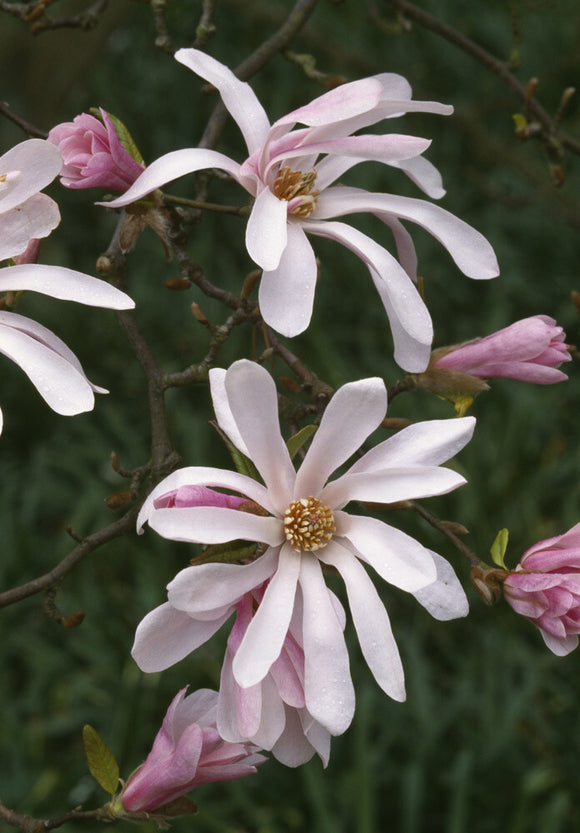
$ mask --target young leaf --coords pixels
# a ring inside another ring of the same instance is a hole
[[[116,792],[119,780],[119,767],[113,754],[94,728],[87,723],[83,728],[83,741],[90,773],[104,790],[113,796]]]
[[[287,444],[288,449],[291,459],[293,459],[297,453],[304,444],[317,430],[317,426],[313,424],[305,426],[294,435],[288,439]]]
[[[509,537],[509,533],[507,529],[503,528],[498,533],[490,549],[491,556],[495,564],[503,569],[507,569],[504,559]]]

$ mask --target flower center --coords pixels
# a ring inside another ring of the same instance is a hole
[[[296,551],[304,550],[311,551],[322,548],[330,541],[335,530],[334,517],[331,509],[316,498],[310,496],[292,502],[286,511],[284,517],[284,529],[287,540]]]
[[[288,210],[291,214],[304,218],[309,217],[316,205],[320,190],[312,190],[316,180],[316,171],[305,172],[295,171],[285,165],[279,170],[272,189],[275,196],[289,203]]]

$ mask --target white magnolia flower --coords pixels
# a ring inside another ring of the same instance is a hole
[[[344,385],[332,398],[298,472],[294,468],[279,428],[276,386],[266,370],[253,363],[242,359],[225,371],[215,369],[210,372],[211,391],[218,422],[236,446],[253,461],[265,485],[239,473],[200,467],[180,469],[161,482],[147,498],[138,517],[138,530],[146,522],[161,535],[171,540],[212,544],[241,539],[265,543],[268,549],[249,565],[209,564],[183,569],[168,586],[168,605],[160,607],[139,636],[134,651],[142,667],[151,669],[170,658],[168,664],[180,660],[217,630],[243,596],[267,582],[263,597],[236,650],[231,665],[234,682],[246,689],[265,679],[281,653],[293,618],[301,617],[300,642],[304,652],[304,698],[307,711],[330,734],[340,734],[349,726],[354,712],[354,694],[342,626],[333,597],[324,580],[323,565],[335,568],[345,582],[351,613],[364,657],[381,688],[397,701],[405,698],[403,668],[385,609],[361,562],[370,565],[383,579],[412,594],[439,620],[467,615],[467,601],[450,565],[406,534],[374,518],[346,513],[343,509],[350,500],[387,503],[446,493],[466,482],[458,473],[439,465],[465,446],[474,428],[474,418],[426,422],[410,426],[369,451],[336,480],[328,480],[331,473],[348,460],[386,415],[386,393],[383,381],[375,377]],[[239,492],[268,512],[267,517],[221,506],[168,506],[164,497],[168,492],[199,485]]]
[[[386,119],[417,111],[450,115],[453,107],[435,102],[412,101],[410,84],[400,75],[384,74],[342,85],[270,124],[266,113],[249,85],[237,79],[229,69],[203,52],[181,48],[174,57],[219,90],[224,103],[243,133],[249,156],[241,165],[217,151],[196,148],[173,151],[153,162],[122,197],[104,205],[112,207],[125,206],[182,175],[210,167],[225,170],[255,198],[245,237],[249,255],[263,270],[259,292],[259,306],[265,322],[283,335],[294,336],[306,329],[311,319],[317,270],[313,249],[306,235],[326,236],[344,245],[366,264],[388,314],[394,339],[396,360],[403,369],[418,373],[427,367],[433,334],[430,316],[411,279],[416,278],[416,256],[412,240],[400,220],[409,220],[425,228],[445,246],[461,270],[471,278],[494,278],[499,272],[493,249],[481,234],[445,210],[426,201],[332,186],[346,170],[368,159],[402,169],[429,197],[440,198],[444,193],[439,172],[421,155],[431,142],[425,138],[396,134],[351,134]],[[393,231],[399,260],[369,237],[346,224],[328,220],[356,212],[372,212]]]

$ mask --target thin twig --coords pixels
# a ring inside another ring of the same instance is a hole
[[[484,562],[470,549],[462,542],[458,536],[454,534],[446,523],[435,516],[416,501],[410,500],[407,504],[414,510],[432,526],[439,531],[465,556],[472,566],[486,566]]]
[[[46,139],[49,133],[43,131],[21,117],[12,110],[4,100],[0,104],[0,114],[3,115],[14,123],[30,136]]]

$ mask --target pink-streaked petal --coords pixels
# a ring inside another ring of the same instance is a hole
[[[318,494],[331,473],[354,454],[367,437],[380,425],[386,413],[387,405],[387,396],[383,380],[378,378],[369,378],[344,385],[335,393],[325,411],[320,424],[297,475],[294,492],[294,499]]]
[[[416,423],[405,428],[367,452],[348,470],[348,474],[379,471],[389,468],[406,466],[431,466],[438,465],[455,456],[471,439],[475,426],[475,417],[464,417],[457,419],[433,420]]]
[[[288,644],[292,639],[288,633],[281,653],[277,660],[273,663],[270,670],[270,674],[275,683],[280,696],[284,703],[294,708],[303,708],[305,704],[303,683],[304,665],[304,660],[303,651],[300,660],[300,665],[299,669],[295,660],[289,657],[287,652]]]
[[[293,609],[297,583],[300,570],[300,556],[286,543],[281,549],[277,571],[267,586],[265,593],[236,653],[233,662],[233,671],[235,679],[241,687],[246,688],[256,684],[264,678],[280,654],[287,634]]]
[[[288,240],[287,221],[287,202],[277,198],[269,188],[264,188],[256,198],[246,228],[246,247],[252,260],[265,271],[270,272],[277,268],[286,249]]]
[[[276,331],[285,336],[292,337],[304,331],[308,326],[311,319],[316,285],[317,271],[316,259],[311,245],[299,223],[289,222],[287,226],[288,242],[277,269],[262,273],[259,290],[259,306],[264,321]]]
[[[239,80],[229,68],[205,53],[195,49],[184,48],[176,51],[174,58],[217,88],[227,109],[238,125],[244,137],[250,155],[261,147],[266,138],[270,125],[267,115],[251,87],[246,83]]]
[[[186,486],[202,485],[212,487],[223,488],[238,492],[262,506],[269,511],[273,511],[267,496],[267,491],[264,486],[251,478],[239,473],[210,467],[188,467],[175,471],[158,484],[147,497],[141,509],[137,519],[137,530],[140,534],[144,524],[156,510],[155,505],[156,500],[166,494]]]
[[[469,609],[468,601],[464,591],[452,567],[446,559],[431,551],[431,555],[434,561],[437,571],[437,578],[435,582],[413,593],[416,600],[436,619],[440,621],[446,621],[467,616]]]
[[[277,518],[260,516],[233,509],[213,507],[193,507],[158,509],[152,512],[148,520],[149,526],[165,538],[176,541],[207,544],[224,543],[238,539],[266,543],[272,546],[279,546],[285,539],[282,522]]]
[[[278,417],[278,401],[275,383],[269,373],[256,363],[246,360],[239,360],[228,369],[225,384],[230,407],[236,424],[251,458],[263,479],[269,492],[269,499],[279,515],[282,515],[290,502],[296,474],[287,447],[281,435]]]
[[[319,560],[309,553],[304,553],[301,558],[300,585],[304,604],[303,625],[303,635],[305,658],[305,694],[306,706],[311,715],[333,735],[340,735],[347,729],[353,718],[355,706],[355,695],[349,668],[349,660],[343,633],[323,578]]]
[[[38,292],[62,300],[69,300],[91,306],[122,310],[134,308],[135,304],[129,296],[104,281],[65,267],[39,264],[21,264],[0,269],[0,292],[12,290],[28,290]]]
[[[269,548],[264,554],[249,564],[243,565],[210,563],[186,568],[178,573],[168,586],[168,599],[172,606],[195,617],[200,613],[215,611],[237,602],[246,594],[271,578],[277,569],[279,549]]]
[[[22,142],[12,148],[0,157],[0,175],[9,174],[17,172],[17,176],[4,188],[0,189],[0,213],[5,212],[23,203],[47,186],[60,172],[62,168],[62,158],[59,150],[51,143],[45,140],[37,139],[30,139]]]
[[[572,652],[578,645],[578,635],[568,635],[560,639],[553,636],[541,628],[540,632],[545,643],[550,650],[557,656],[565,656]]]
[[[33,240],[47,237],[60,221],[60,214],[57,204],[50,198],[43,194],[35,194],[23,203],[0,214],[0,260],[17,257],[25,252],[29,244]]]
[[[99,202],[95,204],[110,208],[118,208],[130,204],[182,176],[202,170],[213,168],[227,171],[235,180],[240,181],[240,165],[223,154],[212,150],[199,148],[187,148],[174,151],[160,157],[150,164],[125,193],[114,200],[107,202]]]
[[[383,579],[407,592],[414,592],[432,583],[437,577],[436,567],[428,550],[407,534],[374,518],[351,515],[340,511],[335,513],[336,536],[344,536],[350,541],[359,557],[372,566]]]
[[[466,223],[440,207],[426,201],[387,194],[372,193],[359,189],[342,186],[337,186],[328,189],[320,196],[313,216],[317,219],[326,219],[361,212],[389,212],[399,218],[409,220],[423,227],[445,247],[461,271],[469,277],[476,279],[489,279],[497,276],[499,272],[496,256],[489,242],[477,231]]]
[[[206,642],[224,623],[232,613],[232,608],[214,619],[202,621],[194,619],[166,603],[147,614],[137,627],[132,653],[134,660],[142,671],[149,673],[165,670],[183,659],[190,653]]]
[[[539,543],[538,547],[541,543],[542,548],[546,548],[549,544],[556,543],[558,548],[566,549],[567,548],[571,549],[580,548],[580,523],[578,523],[569,530],[563,534]],[[527,551],[531,553],[533,548]]]
[[[340,509],[351,500],[356,500],[380,503],[390,503],[423,497],[445,494],[457,488],[466,482],[465,478],[450,469],[439,467],[419,466],[415,467],[395,468],[379,472],[347,474],[327,484],[319,495],[319,499],[334,509]]]
[[[372,673],[380,687],[391,697],[401,703],[406,699],[403,668],[386,610],[374,586],[363,568],[352,554],[338,545],[333,543],[320,552],[319,558],[325,563],[335,567],[345,582],[350,608],[362,653]]]

